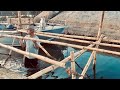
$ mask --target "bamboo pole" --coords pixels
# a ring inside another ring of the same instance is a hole
[[[58,68],[59,66],[52,65],[48,67],[40,71],[39,71],[36,73],[30,76],[28,76],[28,79],[35,79],[41,76],[46,73],[54,70]],[[88,50],[85,49],[83,49],[79,51],[74,54],[75,59],[76,59],[80,56],[85,52]],[[61,62],[65,63],[72,58],[70,57],[72,56],[68,56],[68,57],[61,61]],[[93,47],[95,45],[93,44],[92,44],[87,47]]]
[[[66,38],[57,36],[47,35],[35,33],[37,35],[50,37],[60,39],[64,39],[65,40],[77,42],[91,44],[95,44],[103,46],[106,46],[109,47],[107,46],[112,47],[120,48],[120,45],[110,44],[105,43],[101,43],[89,41],[81,40],[69,38]],[[17,30],[20,32],[27,33],[27,31],[25,31]]]
[[[75,65],[74,52],[73,50],[71,53],[70,51],[71,61],[71,70],[74,72],[76,72]],[[72,79],[76,79],[76,75],[72,73]]]
[[[0,36],[9,37],[13,38],[22,39],[30,40],[40,42],[47,43],[51,44],[64,46],[71,47],[79,49],[87,49],[92,51],[96,51],[100,52],[105,53],[116,55],[120,55],[120,52],[113,51],[101,49],[98,49],[89,47],[77,45],[65,43],[61,42],[53,41],[46,40],[38,39],[31,38],[18,36],[12,35],[6,35],[0,34]]]
[[[94,53],[93,51],[89,59],[82,72],[80,77],[79,78],[79,79],[83,79],[88,68],[93,58]]]
[[[99,27],[97,38],[97,40],[98,40],[101,34],[101,30],[103,25],[104,13],[106,11],[102,11],[102,14]]]
[[[18,11],[18,19],[19,25],[18,23],[19,28],[21,28],[21,24],[22,26],[21,21],[21,11]]]
[[[62,63],[48,58],[43,56],[32,53],[26,52],[24,51],[10,46],[2,44],[1,42],[0,45],[0,46],[5,48],[8,49],[9,49],[21,54],[34,57],[41,60],[51,64],[57,65],[61,67],[64,67],[65,69],[65,63]]]
[[[58,34],[54,33],[42,32],[36,32],[38,33],[47,35],[51,35],[63,37],[74,38],[82,39],[93,40],[97,40],[97,38],[96,37],[92,37],[82,36],[72,35]],[[104,39],[104,37],[102,41],[115,43],[119,43],[120,45],[120,40],[108,39]],[[20,31],[25,31],[21,29],[22,30],[17,30]]]
[[[55,58],[50,55],[46,49],[41,46],[43,45],[39,45],[39,49],[40,48],[44,51],[46,55],[54,59],[55,61]]]
[[[96,51],[92,51],[94,52],[93,61],[93,71],[94,79],[96,79]],[[102,34],[97,42],[100,43],[103,38]],[[100,45],[96,45],[96,48],[100,47],[98,46]]]

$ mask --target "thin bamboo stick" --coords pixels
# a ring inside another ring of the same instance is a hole
[[[40,48],[44,51],[46,55],[54,59],[55,61],[55,58],[50,55],[46,49],[41,46],[43,45],[39,45],[39,49]]]
[[[90,44],[95,44],[103,46],[106,46],[109,47],[107,46],[112,47],[120,48],[120,45],[110,44],[105,43],[101,43],[89,41],[81,40],[69,38],[66,38],[57,36],[47,35],[35,33],[37,35],[50,37],[54,38],[67,40],[70,41],[78,42]],[[27,31],[20,31],[19,29],[20,32],[27,33]]]
[[[83,79],[88,68],[93,58],[94,53],[93,51],[89,59],[82,72],[80,77],[79,78],[79,79]]]
[[[101,30],[103,25],[104,13],[106,11],[102,11],[101,20],[100,19],[100,24],[98,32],[97,38],[98,40],[101,34]]]
[[[30,76],[28,76],[28,79],[35,79],[41,76],[46,73],[54,70],[58,68],[59,66],[52,65],[48,67],[40,71],[39,71],[36,73]],[[85,49],[83,49],[79,51],[74,54],[75,59],[82,55],[82,54],[88,50]],[[72,56],[68,56],[68,57],[61,61],[61,62],[65,63],[72,58],[70,57]],[[92,44],[87,47],[93,47],[95,45],[93,44]]]
[[[75,65],[74,52],[73,50],[71,53],[70,51],[71,61],[71,70],[74,72],[76,72]],[[76,75],[72,73],[72,79],[76,79]]]
[[[26,52],[24,51],[10,46],[2,44],[1,42],[0,45],[0,46],[5,48],[8,49],[9,49],[21,54],[34,57],[41,60],[51,64],[57,65],[61,67],[64,67],[65,69],[65,63],[62,63],[48,58],[43,56],[32,53]]]
[[[18,36],[10,35],[4,35],[0,34],[0,36],[8,37],[20,39],[23,39],[36,41],[46,43],[57,45],[65,46],[70,47],[81,49],[85,49],[92,50],[100,52],[105,53],[116,55],[120,55],[120,52],[113,51],[101,49],[98,49],[89,47],[77,45],[65,43],[61,42],[53,41],[46,40],[38,39],[31,38]]]
[[[5,60],[4,64],[1,66],[4,66],[8,60],[12,53],[12,50],[10,50],[9,53],[9,55]],[[12,48],[14,46],[15,38],[14,37],[12,44]]]

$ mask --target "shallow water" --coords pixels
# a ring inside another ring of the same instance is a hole
[[[97,54],[96,70],[96,78],[98,79],[102,79],[100,78],[105,79],[120,79],[120,71],[119,73],[120,69],[120,57],[110,56],[112,55]],[[91,54],[91,52],[85,52],[82,56],[76,59],[76,61],[83,69],[86,64]],[[53,76],[60,76],[56,79],[67,78],[68,76],[68,75],[65,71],[65,69],[61,68],[59,68],[55,70]],[[89,78],[93,79],[93,76],[92,63],[91,63],[87,71],[87,74],[91,77]],[[77,51],[72,48],[68,48],[68,50],[64,50],[63,53],[64,51],[64,55],[65,57],[69,55],[70,53],[70,51],[74,50],[75,52]],[[81,69],[76,66],[76,68],[77,72],[81,74],[82,70],[81,72]],[[49,76],[45,79],[53,79],[53,77],[51,76]],[[70,67],[70,62],[67,62],[67,67]]]

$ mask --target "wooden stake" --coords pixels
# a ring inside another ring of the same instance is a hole
[[[1,42],[0,45],[0,46],[5,48],[8,49],[9,49],[21,54],[34,57],[38,59],[46,62],[52,64],[57,65],[61,67],[64,67],[65,69],[65,63],[62,63],[48,58],[43,56],[32,53],[26,52],[24,51],[10,46],[2,44]]]
[[[70,51],[71,61],[71,70],[74,72],[76,72],[75,63],[74,55],[74,51],[72,51],[71,53]],[[76,79],[76,75],[72,73],[72,79]]]

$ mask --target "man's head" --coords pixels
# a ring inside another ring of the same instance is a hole
[[[34,25],[30,25],[27,30],[27,31],[29,35],[33,35],[34,33],[34,29],[35,31],[34,27],[35,29]]]

